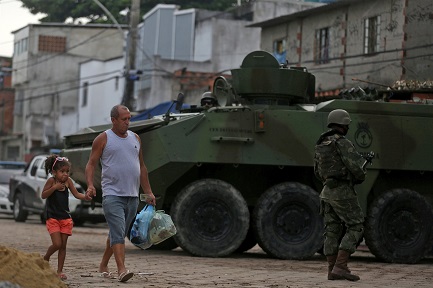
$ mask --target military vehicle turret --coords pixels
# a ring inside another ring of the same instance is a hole
[[[426,256],[433,246],[433,133],[433,106],[365,101],[334,100],[313,105],[315,77],[304,68],[281,66],[272,55],[263,51],[255,51],[246,56],[240,68],[232,70],[232,80],[219,77],[215,80],[213,91],[221,106],[193,113],[168,114],[163,117],[134,122],[129,127],[142,138],[144,156],[154,194],[158,197],[156,209],[163,209],[172,216],[178,231],[173,241],[161,242],[168,249],[178,246],[192,254],[199,256],[218,257],[248,250],[258,243],[269,256],[282,259],[307,259],[320,250],[323,244],[324,221],[319,214],[319,193],[323,186],[314,178],[313,167],[314,145],[321,133],[325,131],[328,113],[336,108],[348,110],[353,121],[347,136],[361,153],[375,152],[373,164],[369,166],[366,182],[356,186],[360,203],[366,216],[364,237],[368,248],[379,260],[400,263],[414,263]],[[85,187],[84,169],[90,153],[92,140],[109,126],[88,127],[86,133],[67,135],[62,153],[72,161],[72,178]]]

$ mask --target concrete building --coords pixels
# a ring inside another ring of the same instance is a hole
[[[65,127],[61,132],[61,137],[74,133],[78,130],[91,126],[106,124],[111,124],[110,113],[111,108],[115,105],[121,103],[124,90],[124,72],[122,68],[125,64],[125,57],[119,57],[105,61],[93,60],[89,60],[80,64],[80,87],[77,114],[71,114],[69,119],[65,121]],[[67,124],[72,122],[77,121],[76,126],[70,125],[68,130]]]
[[[109,25],[73,25],[53,23],[26,26],[14,32],[15,50],[13,60],[13,85],[16,91],[14,114],[14,137],[5,143],[6,147],[18,147],[20,159],[28,159],[31,155],[53,147],[62,147],[62,138],[85,127],[109,123],[108,110],[122,99],[124,87],[125,47],[124,37],[117,27]],[[160,103],[174,99],[179,92],[185,92],[187,103],[198,104],[201,94],[211,88],[214,78],[240,66],[243,59],[247,54],[260,48],[260,28],[247,28],[246,25],[324,4],[314,2],[289,0],[257,0],[225,12],[219,12],[194,9],[181,10],[173,5],[158,5],[143,17],[143,21],[139,26],[139,39],[136,51],[136,63],[135,68],[144,71],[135,85],[134,98],[136,102],[135,109],[139,111],[152,107]]]
[[[247,54],[260,48],[260,29],[245,27],[255,22],[264,20],[322,5],[321,3],[285,0],[263,1],[259,0],[243,4],[225,12],[196,9],[179,10],[178,6],[160,4],[143,16],[143,21],[139,26],[139,40],[136,60],[136,68],[143,71],[141,79],[135,84],[135,94],[137,101],[136,110],[142,110],[172,99],[180,92],[185,92],[187,103],[198,104],[202,93],[209,90],[213,79],[222,73],[230,73],[230,69],[239,67]],[[177,77],[179,70],[192,73],[184,73],[182,78]],[[203,81],[203,77],[209,77],[210,81]],[[204,86],[196,85],[203,82]]]
[[[26,159],[39,150],[51,147],[62,147],[61,133],[69,126],[76,128],[76,120],[66,123],[60,119],[69,115],[76,115],[78,110],[78,94],[80,86],[79,64],[90,59],[103,61],[123,56],[124,34],[121,27],[94,24],[86,25],[76,25],[49,23],[47,24],[32,24],[13,32],[14,36],[14,46],[12,84],[15,89],[14,127],[13,131],[16,136],[14,140],[9,141],[6,146],[18,146],[21,159]]]
[[[286,54],[286,60],[293,66],[304,66],[316,76],[316,88],[320,93],[324,91],[333,91],[337,94],[340,89],[366,84],[353,79],[357,78],[368,82],[370,86],[375,87],[374,83],[392,85],[396,80],[405,79],[416,79],[422,81],[432,79],[432,64],[433,32],[431,28],[433,23],[433,9],[429,0],[398,0],[392,1],[370,0],[342,0],[331,4],[279,17],[251,25],[250,27],[261,27],[261,49],[274,53],[279,46]]]
[[[7,143],[13,137],[12,133],[13,125],[14,95],[14,90],[11,86],[11,71],[12,59],[8,57],[0,57],[0,160],[19,160],[18,147],[11,146],[7,146],[3,143]]]

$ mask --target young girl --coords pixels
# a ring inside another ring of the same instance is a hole
[[[41,198],[46,199],[46,211],[45,209],[46,226],[52,240],[52,244],[48,249],[43,259],[48,261],[53,254],[58,250],[58,264],[57,273],[60,279],[65,280],[67,279],[66,275],[62,272],[66,255],[66,248],[68,237],[72,234],[73,222],[69,212],[69,190],[76,198],[90,201],[91,198],[78,192],[69,176],[70,167],[71,165],[67,158],[51,154],[45,161],[45,169],[48,176],[49,172],[53,176],[49,178],[44,186]]]

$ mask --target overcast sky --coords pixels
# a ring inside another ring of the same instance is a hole
[[[22,4],[21,1],[15,0],[0,0],[0,56],[12,57],[13,51],[13,36],[11,32],[31,24],[39,23],[38,19],[43,16],[34,15],[29,12],[26,8],[21,8]]]

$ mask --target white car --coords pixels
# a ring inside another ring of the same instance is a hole
[[[26,162],[8,161],[0,161],[0,213],[5,214],[13,214],[12,206],[13,207],[12,201],[11,203],[8,198],[9,192],[9,181],[12,175],[18,174],[23,172],[26,166]]]
[[[8,198],[9,192],[9,186],[6,184],[0,184],[0,213],[5,214],[11,214],[13,213],[12,206],[13,206],[12,202],[10,202]]]

